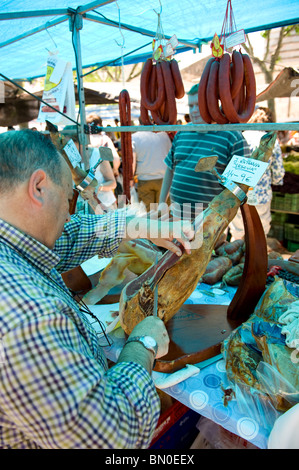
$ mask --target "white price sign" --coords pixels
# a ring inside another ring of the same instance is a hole
[[[246,42],[246,39],[244,29],[242,29],[231,34],[225,38],[225,48],[228,49],[244,43]]]
[[[63,149],[66,153],[71,163],[74,168],[81,162],[81,156],[77,149],[77,148],[73,140],[69,140],[68,142]]]
[[[256,185],[268,167],[268,163],[252,159],[234,155],[230,161],[228,165],[222,175],[233,182],[245,184],[251,187],[257,186]]]

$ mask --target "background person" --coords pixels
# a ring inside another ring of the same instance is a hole
[[[138,179],[137,185],[138,199],[144,203],[148,212],[151,204],[158,204],[159,202],[161,188],[166,168],[164,160],[171,147],[171,140],[166,132],[138,131],[132,134],[133,162],[133,174],[136,174]]]
[[[271,225],[271,212],[272,190],[271,185],[282,185],[285,172],[283,165],[283,160],[282,153],[278,139],[277,139],[271,156],[269,160],[269,164],[265,172],[256,186],[248,192],[248,198],[247,203],[255,206],[260,218],[264,231],[266,237],[269,233]],[[229,226],[229,230],[231,234],[231,241],[245,237],[245,231],[242,215],[239,209],[237,214]],[[249,121],[251,123],[261,123],[274,122],[272,114],[269,108],[260,107],[257,108]],[[267,132],[256,130],[243,131],[243,135],[248,143],[252,153],[259,145],[261,137]]]
[[[96,332],[88,320],[88,309],[83,311],[62,280],[61,273],[75,267],[97,254],[103,257],[112,257],[122,240],[131,238],[126,227],[130,222],[124,211],[115,211],[102,215],[69,215],[69,206],[73,197],[73,183],[69,167],[48,138],[36,131],[23,130],[15,132],[5,132],[0,135],[0,300],[1,304],[0,317],[1,344],[3,354],[0,369],[1,390],[0,399],[0,431],[1,449],[12,449],[147,448],[150,442],[159,416],[160,402],[150,375],[155,357],[167,354],[169,339],[163,322],[158,317],[148,317],[136,326],[129,337],[150,335],[156,344],[151,350],[136,340],[125,345],[116,364],[109,369]],[[172,241],[172,225],[168,224],[169,238],[160,238],[166,222],[152,221],[158,230],[158,237],[152,241],[180,255],[181,251]],[[141,229],[140,236],[149,238],[148,219],[140,218],[138,222]],[[178,237],[190,254],[189,240],[193,233],[183,234]]]
[[[111,166],[109,161],[103,160],[97,167],[95,173],[95,177],[98,182],[98,186],[96,192],[98,199],[100,200],[103,211],[110,210],[115,210],[117,207],[117,200],[114,193],[117,183]],[[95,149],[91,149],[91,156],[89,162],[90,169],[91,168],[96,165],[97,162],[100,157],[100,153],[98,148],[93,148]]]
[[[113,156],[113,173],[116,178],[119,174],[119,169],[121,162],[120,157],[110,137],[103,131],[99,132],[101,133],[95,134],[90,134],[90,141],[91,147],[96,148],[103,146],[111,149]],[[93,125],[97,126],[102,127],[102,120],[100,116],[96,114],[90,114],[86,120],[87,124]]]
[[[113,173],[113,170],[109,161],[103,160],[97,167],[95,173],[95,177],[98,181],[98,185],[96,189],[96,194],[98,198],[102,205],[97,207],[97,213],[101,214],[108,210],[114,210],[117,206],[116,202],[116,198],[114,194],[114,190],[116,187],[116,180]],[[88,149],[89,161],[87,170],[94,167],[97,163],[100,157],[99,148],[92,148],[91,145]],[[77,135],[73,135],[68,139],[72,139],[80,155],[80,149],[79,140]],[[66,126],[63,130],[77,130],[76,126]],[[92,213],[92,209],[88,205],[88,211]]]
[[[219,173],[222,174],[233,155],[246,156],[250,156],[249,146],[240,132],[226,131],[195,131],[181,131],[176,134],[173,141],[172,146],[165,160],[167,167],[163,181],[160,197],[160,203],[166,203],[169,194],[171,203],[175,203],[173,210],[173,216],[185,217],[183,211],[183,204],[190,204],[191,215],[186,216],[193,219],[196,215],[197,204],[202,203],[204,209],[211,200],[223,190],[215,176],[209,172],[196,172],[195,167],[199,160],[205,157],[217,155],[218,159],[215,166]],[[189,112],[192,124],[200,124],[204,123],[199,111],[198,102],[198,84],[191,88],[188,94]]]

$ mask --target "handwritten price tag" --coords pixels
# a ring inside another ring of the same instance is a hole
[[[240,183],[245,184],[251,187],[257,186],[256,185],[268,167],[268,163],[252,159],[234,155],[225,170],[222,175],[236,183]]]
[[[225,48],[228,49],[242,44],[246,42],[246,39],[244,29],[242,29],[231,34],[225,38]]]

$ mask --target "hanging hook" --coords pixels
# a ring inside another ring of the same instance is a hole
[[[50,23],[46,23],[45,27],[45,31],[47,32],[55,47],[57,50],[57,45],[54,40],[50,33],[49,33],[47,25]],[[45,49],[49,51],[47,48]]]
[[[162,11],[162,5],[161,0],[159,0],[160,6],[160,11],[158,14],[155,9],[154,11],[158,16],[161,15]]]
[[[125,43],[125,39],[123,34],[121,26],[120,13],[120,9],[118,5],[117,1],[115,2],[118,9],[119,21],[119,31],[121,35],[123,40],[122,44],[119,44],[115,39],[116,44],[120,47],[121,47],[121,61],[122,79],[122,84],[124,89],[125,85],[125,81],[124,66],[124,62],[123,51]]]

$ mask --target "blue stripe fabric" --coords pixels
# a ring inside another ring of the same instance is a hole
[[[174,138],[172,147],[165,160],[166,165],[173,171],[173,178],[172,185],[170,189],[170,198],[172,203],[176,203],[181,206],[187,203],[194,209],[197,202],[206,205],[212,200],[214,196],[218,195],[223,189],[218,182],[216,177],[208,172],[196,172],[195,167],[199,160],[205,157],[217,155],[218,159],[215,167],[219,174],[222,174],[233,155],[249,157],[250,153],[249,147],[241,132],[226,131],[212,132],[202,132],[186,131],[177,133]]]

